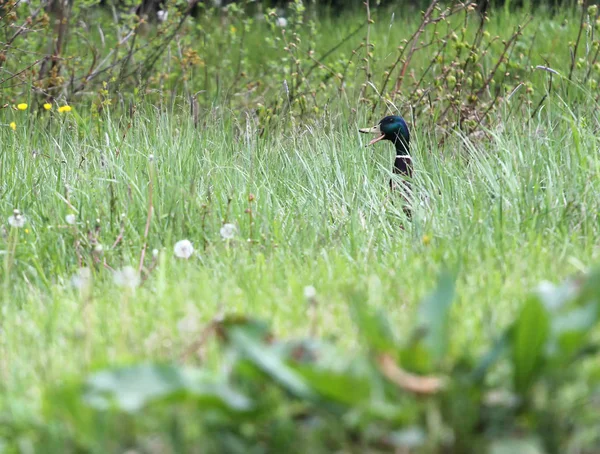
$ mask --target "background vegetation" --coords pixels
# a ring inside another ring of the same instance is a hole
[[[584,3],[557,10],[540,4],[534,11],[508,4],[483,11],[472,3],[433,3],[422,8],[389,3],[339,12],[296,1],[279,10],[242,2],[217,8],[203,3],[165,2],[161,15],[145,17],[138,4],[81,2],[54,4],[32,1],[1,2],[0,102],[0,238],[2,297],[0,334],[2,442],[7,452],[278,452],[284,450],[303,452],[599,452],[597,343],[598,289],[599,224],[598,8]],[[405,217],[400,198],[388,192],[392,147],[366,148],[356,130],[389,113],[400,113],[410,122],[415,169],[410,220]]]

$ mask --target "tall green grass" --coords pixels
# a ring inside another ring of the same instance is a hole
[[[542,279],[559,280],[598,261],[598,139],[591,124],[575,119],[564,105],[554,101],[550,109],[527,125],[510,119],[491,134],[491,140],[476,144],[458,137],[451,146],[439,148],[424,131],[414,128],[415,181],[413,221],[404,218],[400,198],[390,194],[387,183],[391,167],[391,146],[366,148],[355,127],[339,119],[325,118],[320,126],[299,127],[287,136],[274,133],[265,141],[256,136],[255,126],[211,119],[207,127],[197,131],[180,111],[161,113],[148,106],[139,113],[124,139],[117,123],[110,119],[93,126],[88,119],[69,118],[51,133],[33,124],[30,131],[2,131],[3,218],[18,207],[27,218],[26,227],[12,230],[5,220],[2,247],[6,259],[11,241],[16,240],[14,263],[8,272],[3,266],[2,340],[4,404],[21,395],[32,403],[42,387],[101,364],[145,358],[175,359],[195,337],[203,324],[220,312],[243,312],[272,319],[280,332],[297,334],[309,330],[303,287],[313,285],[318,291],[318,331],[352,344],[356,338],[348,322],[348,297],[357,291],[366,292],[370,303],[386,308],[400,330],[405,325],[414,303],[432,286],[441,268],[458,270],[458,299],[453,316],[462,338],[461,348],[474,348],[489,341],[504,326],[520,296]],[[116,286],[110,268],[138,267],[147,219],[151,174],[153,179],[153,209],[147,242],[146,268],[152,267],[152,249],[158,249],[158,264],[134,292]],[[93,268],[93,286],[89,296],[72,287],[70,280],[81,264]],[[172,256],[175,241],[190,239],[197,251],[188,261]],[[222,240],[218,231],[224,222],[236,224],[239,234],[231,241]],[[75,213],[78,224],[68,226],[64,217]]]
[[[440,270],[447,268],[458,271],[457,299],[452,315],[457,338],[454,348],[476,350],[489,344],[512,317],[521,296],[542,280],[556,281],[587,268],[600,257],[598,115],[593,100],[570,109],[568,100],[551,94],[543,108],[534,114],[533,106],[512,112],[507,101],[485,139],[467,139],[456,130],[442,146],[432,130],[412,124],[412,150],[415,160],[413,216],[410,221],[403,215],[401,198],[388,191],[392,153],[390,143],[368,148],[356,129],[372,121],[366,109],[342,96],[311,123],[280,126],[275,121],[262,133],[254,118],[218,105],[204,115],[201,128],[194,128],[186,101],[178,98],[167,106],[140,105],[133,118],[89,115],[84,108],[53,117],[5,111],[2,124],[19,114],[17,131],[0,128],[0,208],[2,268],[0,406],[14,416],[36,414],[43,390],[103,365],[143,360],[177,360],[213,316],[237,311],[271,319],[278,333],[305,334],[313,325],[303,293],[306,285],[317,288],[316,328],[320,335],[337,337],[350,347],[358,341],[349,317],[348,302],[354,294],[364,295],[369,304],[384,308],[399,331],[408,328],[415,303],[432,287]],[[539,19],[535,55],[541,59],[552,53],[557,70],[566,71],[569,56],[557,44],[562,38],[558,20]],[[138,264],[145,248],[143,283],[135,289],[117,287],[113,271]],[[396,17],[393,28],[376,27],[373,41],[384,46],[400,41],[412,17]],[[326,51],[334,36],[343,35],[338,22],[324,18],[320,43]],[[72,286],[72,278],[82,266],[93,269],[90,292]],[[187,261],[173,256],[174,243],[189,238],[197,252]],[[12,228],[6,220],[18,208],[28,220],[23,228]],[[225,222],[237,226],[237,237],[225,242],[218,231]],[[512,26],[516,16],[499,16],[498,29]],[[147,238],[145,232],[152,194],[152,210]],[[76,225],[66,223],[68,213],[76,215]],[[585,90],[574,87],[575,96],[587,97]]]

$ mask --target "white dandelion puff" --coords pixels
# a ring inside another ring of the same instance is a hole
[[[152,250],[152,256],[155,258],[157,258],[159,254],[159,250],[155,248],[155,249]]]
[[[67,224],[71,225],[75,225],[76,223],[76,218],[75,214],[67,214],[65,218]]]
[[[10,226],[16,228],[23,228],[26,222],[26,218],[25,216],[21,214],[19,210],[16,209],[13,211],[13,215],[8,218],[8,222]]]
[[[316,298],[317,292],[314,286],[310,285],[304,287],[304,297],[309,300],[312,300]]]
[[[284,17],[278,17],[276,21],[276,25],[279,27],[283,28],[287,26],[288,22],[286,18]]]
[[[119,270],[115,270],[113,274],[113,279],[115,284],[120,287],[134,289],[140,284],[140,277],[138,272],[132,266],[126,266]]]
[[[226,240],[230,240],[234,238],[237,232],[237,229],[235,225],[228,223],[223,225],[220,229],[220,234],[222,238]]]
[[[157,12],[157,18],[159,22],[163,22],[167,20],[168,16],[168,11],[164,10],[160,10],[158,11]]]
[[[84,267],[77,270],[72,276],[70,280],[71,285],[75,288],[80,289],[84,289],[88,287],[91,283],[92,274],[90,268]]]
[[[174,247],[174,253],[176,257],[186,259],[190,258],[194,252],[194,248],[192,244],[189,240],[185,239],[177,242]]]

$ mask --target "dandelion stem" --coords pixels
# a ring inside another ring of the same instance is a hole
[[[12,227],[9,236],[6,258],[5,261],[5,269],[4,292],[4,302],[9,300],[10,274],[11,270],[14,263],[14,259],[16,252],[16,247],[18,240],[18,228]]]

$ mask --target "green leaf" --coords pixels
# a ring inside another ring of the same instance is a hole
[[[449,313],[455,290],[455,276],[446,272],[440,275],[438,282],[437,289],[423,300],[418,311],[417,322],[418,330],[423,331],[423,342],[432,357],[433,361],[438,361],[442,359],[446,352],[448,344],[448,331]]]
[[[374,309],[362,300],[354,299],[350,306],[352,316],[360,331],[361,335],[368,345],[369,348],[378,352],[393,352],[396,348],[396,344],[392,330],[389,324],[388,319],[380,310]]]
[[[418,341],[409,343],[398,350],[398,354],[400,362],[404,368],[411,371],[423,374],[429,373],[432,368],[431,354],[420,339]]]
[[[308,398],[313,395],[312,391],[307,385],[300,375],[285,363],[281,352],[278,354],[272,347],[260,342],[254,337],[246,332],[243,327],[231,328],[229,333],[232,344],[255,366],[261,370],[282,386],[288,391],[299,397]]]
[[[550,330],[550,322],[548,312],[538,298],[534,296],[529,298],[516,321],[513,329],[512,346],[512,355],[514,371],[514,380],[515,390],[520,393],[526,393],[535,380],[542,366],[544,357],[543,357],[545,346],[549,336]]]
[[[317,393],[324,398],[348,405],[358,405],[362,402],[369,400],[371,395],[371,384],[368,377],[363,375],[358,375],[349,370],[341,371],[336,371],[325,369],[313,364],[308,365],[297,365],[294,368]]]
[[[552,333],[557,342],[555,356],[559,356],[564,361],[570,361],[573,355],[581,349],[585,347],[586,340],[588,335],[597,322],[598,314],[598,307],[594,302],[586,306],[577,308],[565,313],[556,314],[552,319]]]
[[[241,315],[233,314],[235,315],[228,315],[221,320],[216,322],[217,332],[227,341],[229,333],[232,329],[240,328],[244,330],[246,334],[260,341],[267,339],[270,335],[270,330],[269,325],[266,321],[255,319]]]
[[[251,401],[243,395],[233,390],[223,383],[216,383],[208,379],[206,375],[195,369],[166,365],[144,364],[133,366],[110,369],[95,373],[88,379],[85,385],[84,399],[91,406],[98,409],[107,409],[114,405],[120,410],[127,412],[137,412],[145,406],[154,402],[167,399],[178,400],[191,400],[201,403],[206,406],[238,412],[251,410],[252,405]]]
[[[419,426],[412,426],[404,429],[395,431],[390,433],[388,440],[395,448],[403,448],[407,451],[418,448],[424,445],[427,439],[426,433]]]
[[[535,439],[524,439],[509,438],[505,439],[492,441],[488,452],[492,454],[544,454],[545,452],[540,443]]]
[[[590,271],[587,275],[580,289],[579,300],[581,304],[589,303],[593,302],[600,306],[600,267]]]
[[[495,341],[493,346],[481,359],[471,374],[471,379],[477,383],[482,383],[489,369],[499,360],[509,347],[512,331],[509,329],[504,332],[500,338]]]

